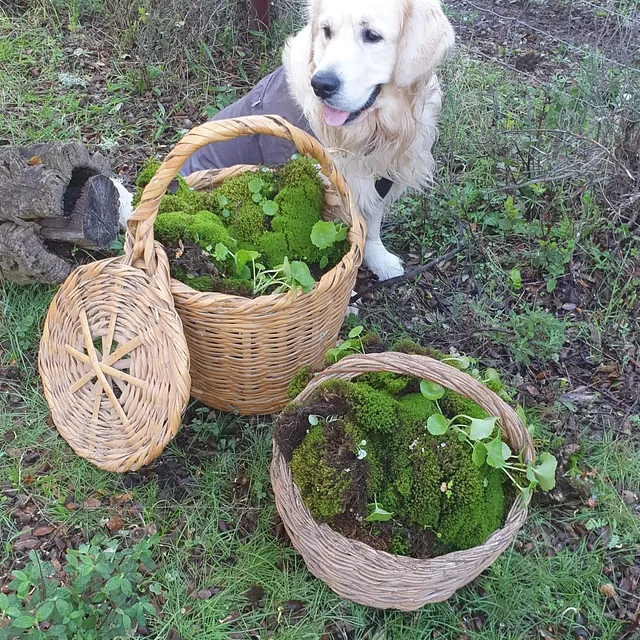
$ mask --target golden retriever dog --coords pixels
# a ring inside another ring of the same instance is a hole
[[[382,280],[403,274],[402,261],[386,249],[381,241],[380,229],[383,216],[395,200],[409,188],[422,189],[430,183],[434,172],[434,161],[431,150],[437,135],[437,119],[441,106],[441,92],[435,68],[454,44],[453,30],[441,7],[439,0],[311,0],[309,4],[309,24],[288,42],[283,57],[283,64],[289,86],[295,100],[300,106],[313,133],[329,150],[352,190],[356,205],[368,224],[364,263]]]
[[[454,42],[454,34],[438,0],[308,0],[309,24],[287,42],[283,57],[283,66],[264,78],[244,97],[216,114],[213,120],[252,115],[277,114],[316,137],[330,152],[352,191],[356,205],[368,224],[364,263],[382,280],[403,274],[402,261],[384,247],[380,235],[382,217],[397,198],[409,188],[422,189],[430,183],[435,170],[431,150],[436,137],[437,118],[441,105],[441,92],[435,69]],[[286,162],[296,150],[291,143],[273,137],[257,135],[208,145],[200,149],[186,161],[181,170],[183,177],[198,170],[222,168],[237,164],[274,165]]]

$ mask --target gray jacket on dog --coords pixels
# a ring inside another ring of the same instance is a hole
[[[190,157],[180,171],[181,175],[185,176],[200,170],[221,168],[241,164],[264,165],[277,165],[287,161],[296,151],[293,143],[276,137],[264,135],[252,135],[224,142],[210,143],[199,150]],[[291,95],[283,67],[279,67],[276,71],[265,77],[244,97],[219,112],[212,120],[217,120],[252,115],[279,115],[295,126],[313,135],[305,116]]]

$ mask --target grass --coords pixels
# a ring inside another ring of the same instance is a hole
[[[586,49],[580,59],[558,60],[558,73],[543,83],[462,51],[443,69],[445,100],[438,151],[440,171],[433,189],[423,196],[410,195],[400,202],[386,232],[396,251],[418,263],[462,240],[469,248],[453,267],[382,295],[362,310],[359,321],[389,337],[412,336],[473,355],[498,368],[526,406],[538,446],[557,450],[574,443],[578,448],[563,473],[586,492],[535,507],[517,542],[478,579],[448,600],[413,613],[380,612],[343,601],[310,574],[297,554],[276,536],[274,503],[268,479],[271,422],[223,415],[195,405],[188,409],[180,437],[169,445],[154,470],[122,476],[103,473],[74,454],[49,423],[35,364],[42,322],[54,288],[0,284],[0,381],[7,400],[0,406],[0,478],[36,503],[40,518],[67,533],[107,531],[125,545],[156,529],[162,539],[155,553],[164,604],[161,615],[150,622],[150,637],[213,638],[366,638],[370,640],[597,638],[630,638],[626,621],[601,589],[634,562],[640,540],[637,505],[623,499],[640,491],[638,405],[629,386],[638,351],[638,228],[628,203],[634,187],[626,171],[635,171],[633,142],[637,118],[637,75]],[[97,145],[131,176],[144,156],[162,154],[189,126],[225,106],[277,63],[277,52],[297,15],[286,3],[275,3],[283,20],[268,37],[250,32],[226,2],[187,11],[181,0],[156,5],[115,0],[29,0],[27,12],[0,10],[0,141],[13,144],[76,137]],[[513,318],[539,317],[541,310],[552,314],[566,327],[564,344],[555,346],[543,335],[522,333]],[[18,539],[21,528],[0,503],[0,528],[9,544]],[[530,362],[518,362],[518,353],[535,338],[548,349],[542,358],[536,349]],[[597,367],[614,363],[618,377],[607,378]],[[567,392],[592,396],[592,400],[561,401]],[[251,603],[256,584],[263,591],[259,606]],[[587,533],[572,538],[564,533],[576,525]],[[0,546],[0,561],[10,557],[10,544]],[[217,595],[197,597],[203,589]],[[35,465],[24,461],[36,452]]]

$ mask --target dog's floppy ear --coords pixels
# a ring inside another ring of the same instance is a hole
[[[408,87],[422,78],[428,78],[434,71],[441,60],[454,47],[454,33],[451,25],[446,17],[438,0],[403,0],[403,26],[400,38],[398,52],[394,73],[394,82],[399,87]]]

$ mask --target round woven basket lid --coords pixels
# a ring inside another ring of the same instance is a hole
[[[152,271],[131,266],[128,255],[100,261],[78,268],[69,276],[53,299],[46,318],[39,353],[39,368],[45,394],[55,426],[76,453],[104,470],[121,472],[138,469],[158,456],[178,430],[190,391],[189,355],[181,321],[175,310],[171,293],[168,261],[161,246],[156,244]]]

